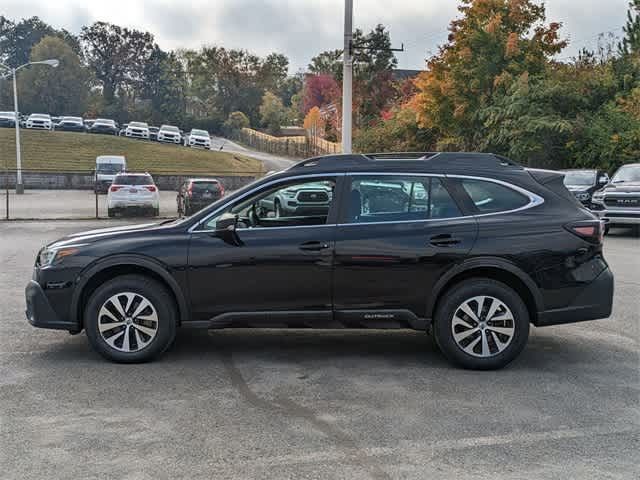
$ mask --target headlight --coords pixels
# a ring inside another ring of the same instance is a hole
[[[63,258],[74,255],[79,251],[79,246],[73,246],[69,247],[51,248],[46,247],[41,250],[38,257],[38,264],[42,267],[49,266],[55,263],[60,262]]]

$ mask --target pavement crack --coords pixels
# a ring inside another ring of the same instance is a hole
[[[340,429],[328,422],[318,417],[312,409],[301,405],[284,396],[278,396],[273,402],[255,393],[249,386],[233,359],[232,353],[222,351],[221,356],[222,363],[228,374],[232,385],[250,405],[286,417],[291,417],[306,421],[312,425],[315,429],[330,439],[337,445],[347,458],[369,472],[372,479],[377,480],[387,480],[391,478],[382,468],[377,460],[365,452],[354,439]]]

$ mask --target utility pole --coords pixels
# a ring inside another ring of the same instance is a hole
[[[344,37],[343,70],[342,120],[342,152],[346,154],[352,152],[352,80],[353,68],[352,49],[353,27],[353,0],[345,0]]]
[[[17,170],[16,173],[16,194],[24,194],[24,185],[22,179],[21,153],[20,142],[20,123],[17,91],[16,68],[12,68],[13,84],[14,107],[15,133],[16,155]]]

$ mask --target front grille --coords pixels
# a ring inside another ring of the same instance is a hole
[[[328,201],[328,196],[327,192],[321,191],[303,191],[298,194],[298,201],[303,202],[324,202]]]
[[[640,196],[636,197],[605,197],[605,204],[610,207],[632,208],[636,208],[640,207]]]

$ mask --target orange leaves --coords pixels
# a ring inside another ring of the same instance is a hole
[[[502,14],[499,13],[493,17],[489,22],[485,28],[486,32],[490,34],[494,34],[499,31],[500,28],[502,24]]]
[[[505,49],[506,58],[512,58],[520,53],[519,44],[519,37],[517,33],[511,32],[508,37]]]

